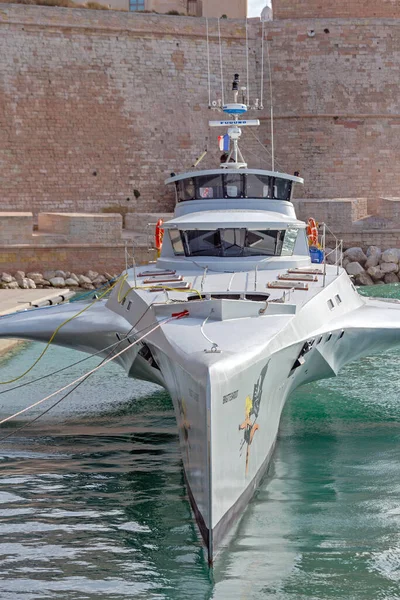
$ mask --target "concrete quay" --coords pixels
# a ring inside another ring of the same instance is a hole
[[[0,290],[0,317],[11,313],[25,310],[31,308],[35,305],[58,304],[62,301],[62,297],[69,297],[72,293],[66,289],[61,290],[57,289],[52,290],[34,289],[20,290],[22,289]],[[22,343],[21,340],[13,339],[0,339],[0,356],[3,356],[18,345]]]

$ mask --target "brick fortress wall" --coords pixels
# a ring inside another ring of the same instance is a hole
[[[172,171],[186,170],[206,145],[211,150],[202,165],[215,166],[217,130],[209,130],[206,121],[217,116],[207,111],[207,58],[204,19],[59,9],[31,6],[1,5],[0,18],[0,196],[1,210],[74,212],[124,209],[141,212],[157,212],[173,209],[173,193],[165,191],[163,180]],[[276,161],[281,171],[300,170],[306,181],[304,188],[297,188],[297,196],[310,199],[365,198],[369,215],[377,211],[381,197],[399,196],[400,123],[398,66],[400,55],[400,10],[393,1],[337,3],[275,0],[273,22],[264,24],[271,58],[275,112]],[[245,30],[242,22],[221,21],[226,89],[234,72],[239,71],[245,80]],[[251,88],[259,96],[261,49],[259,20],[249,21]],[[269,168],[270,158],[247,129],[243,135],[243,152],[252,166]],[[210,20],[210,46],[213,99],[219,96],[219,53],[216,20]],[[258,136],[268,149],[270,142],[269,106],[265,108]],[[141,192],[136,200],[132,190]],[[266,83],[265,100],[270,96]]]

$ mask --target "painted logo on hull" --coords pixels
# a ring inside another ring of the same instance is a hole
[[[241,445],[241,451],[245,444],[246,446],[246,462],[245,473],[248,474],[250,450],[250,447],[253,441],[255,434],[259,428],[257,421],[259,413],[262,396],[263,386],[269,363],[264,366],[257,381],[254,385],[252,397],[247,396],[245,402],[245,419],[239,426],[239,430],[242,431],[244,436]]]

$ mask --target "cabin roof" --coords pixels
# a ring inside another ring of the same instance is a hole
[[[191,171],[170,177],[165,180],[165,185],[170,184],[180,180],[187,179],[193,177],[212,175],[237,174],[251,174],[262,175],[290,180],[297,183],[303,184],[304,182],[303,178],[279,172],[273,171],[254,169],[231,169],[220,168],[216,169],[199,171]]]
[[[228,210],[218,210],[195,212],[186,214],[163,223],[163,227],[167,229],[200,229],[207,230],[211,229],[228,228],[267,229],[284,229],[291,227],[305,228],[307,224],[292,217],[274,212],[259,210],[232,209]]]

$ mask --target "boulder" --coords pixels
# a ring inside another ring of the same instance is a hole
[[[354,247],[350,248],[345,251],[344,256],[349,258],[351,262],[357,262],[361,265],[363,266],[366,262],[367,261],[367,257],[364,253],[361,247]]]
[[[93,290],[96,288],[92,285],[94,284],[88,283],[82,283],[81,286],[83,289],[88,290]]]
[[[67,279],[71,277],[71,272],[67,271],[65,273],[65,279]]]
[[[42,274],[38,272],[29,272],[31,273],[27,273],[26,277],[32,280],[36,283],[43,281],[44,278]]]
[[[394,273],[386,273],[384,277],[384,282],[387,284],[397,283],[400,281],[398,276]]]
[[[13,278],[10,274],[3,272],[1,276],[1,281],[5,283],[9,283],[13,281]]]
[[[345,268],[346,268],[347,265],[351,262],[349,258],[345,257],[343,257],[342,263],[342,267]]]
[[[44,271],[43,276],[44,279],[49,281],[56,276],[55,273],[57,272],[48,270],[49,271]]]
[[[109,281],[112,279],[112,275],[107,272],[104,273],[104,276],[108,282]]]
[[[382,262],[380,266],[380,268],[385,274],[390,273],[394,273],[398,272],[399,268],[399,264],[398,263],[388,262]]]
[[[16,280],[18,282],[24,279],[25,277],[25,272],[21,271],[17,271],[14,276]]]
[[[95,279],[92,282],[95,287],[99,287],[103,285],[108,282],[107,281],[106,278],[100,275]]]
[[[78,278],[78,280],[82,287],[83,287],[84,284],[91,284],[91,279],[84,275],[79,275]]]
[[[0,281],[0,289],[9,289],[9,284],[4,282]]]
[[[381,263],[385,262],[386,263],[399,263],[399,253],[397,249],[393,248],[391,249],[385,250],[382,254],[381,259]]]
[[[89,270],[85,275],[92,281],[98,277],[99,275],[100,274],[91,270]]]
[[[357,285],[366,286],[374,285],[374,282],[370,276],[365,272],[364,272],[355,276],[355,281]]]
[[[56,270],[55,275],[55,277],[60,277],[64,279],[65,281],[66,277],[66,273],[64,271],[60,270]]]
[[[325,251],[327,264],[333,265],[340,264],[340,260],[344,258],[340,250],[335,251],[335,249],[326,248]]]
[[[18,281],[18,284],[21,289],[29,289],[29,284],[27,278],[24,277]]]
[[[79,282],[74,279],[70,277],[65,280],[65,285],[68,287],[79,287]]]
[[[360,275],[361,273],[365,273],[365,271],[361,264],[357,262],[351,262],[347,264],[345,268],[348,274],[354,276]]]
[[[74,273],[70,273],[70,274],[69,278],[73,279],[78,283],[79,283],[79,279],[77,275]]]
[[[367,256],[367,260],[365,266],[365,267],[368,271],[368,268],[378,266],[380,262],[382,254],[382,252],[380,248],[375,246],[370,246],[367,250],[366,254]]]
[[[56,287],[62,288],[65,287],[65,282],[64,278],[60,277],[52,277],[50,280],[50,282],[51,286]]]
[[[26,280],[28,284],[29,289],[36,289],[36,283],[32,279],[27,277]]]
[[[382,280],[385,274],[380,267],[376,266],[372,266],[368,268],[367,272],[370,277],[375,281],[379,281]]]
[[[10,281],[12,282],[8,283],[8,289],[18,289],[19,287],[18,283],[15,281]]]

